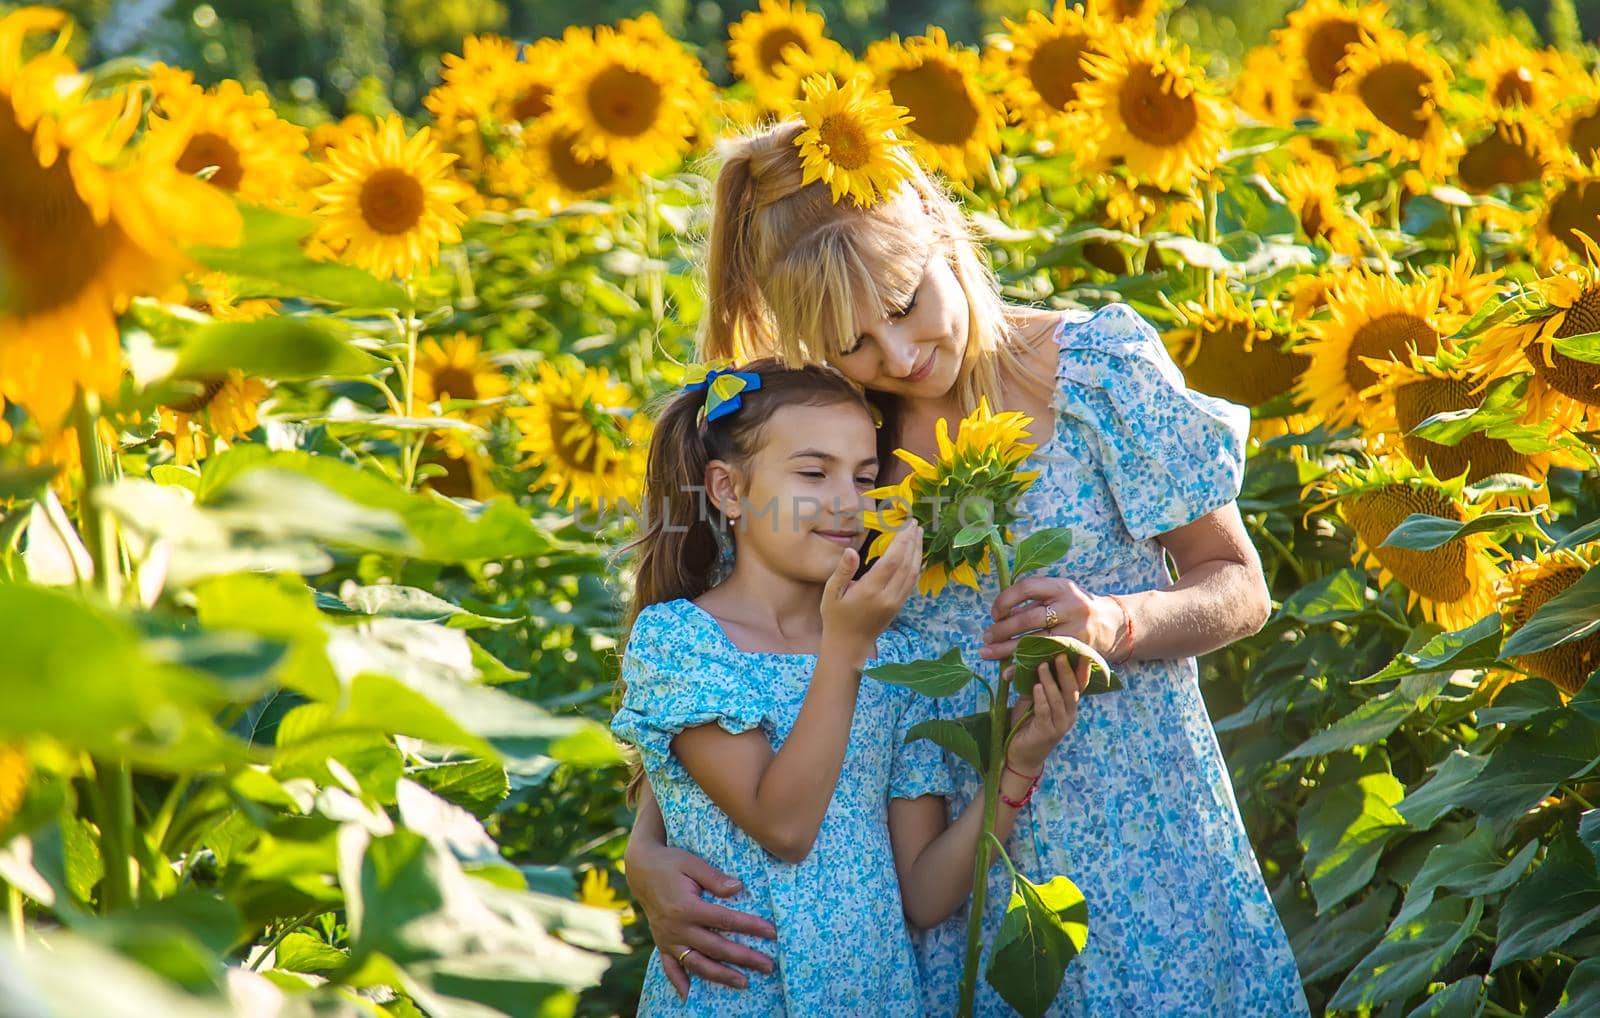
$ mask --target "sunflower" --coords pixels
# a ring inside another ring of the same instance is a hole
[[[1594,551],[1565,550],[1514,563],[1501,580],[1501,599],[1509,608],[1509,632],[1520,630],[1541,606],[1579,581],[1594,564]],[[1600,635],[1592,635],[1545,650],[1512,658],[1511,663],[1524,672],[1550,681],[1570,697],[1582,689],[1591,673],[1600,665]]]
[[[24,62],[21,53],[28,35],[62,29],[67,15],[55,9],[27,7],[0,18],[0,280],[0,395],[23,406],[48,430],[59,426],[79,387],[105,395],[115,392],[123,372],[116,316],[134,296],[163,294],[191,267],[181,252],[191,245],[231,245],[241,225],[235,207],[220,191],[176,170],[177,154],[170,142],[128,148],[139,105],[122,92],[91,101],[84,95],[89,82],[63,53],[64,36],[49,50]]]
[[[1018,412],[991,413],[986,398],[981,398],[979,407],[959,423],[955,440],[950,439],[948,421],[941,417],[936,425],[937,463],[932,463],[906,450],[897,448],[894,454],[912,469],[898,484],[872,489],[866,496],[886,501],[885,507],[862,514],[866,527],[880,532],[867,549],[868,561],[883,555],[898,532],[913,518],[924,528],[924,568],[918,583],[919,593],[936,595],[951,581],[978,589],[978,573],[988,573],[993,566],[987,541],[958,547],[954,541],[965,527],[978,521],[978,508],[986,510],[991,522],[1004,534],[1017,519],[1015,505],[1038,477],[1038,472],[1018,470],[1036,447],[1025,441],[1030,418]]]
[[[1064,0],[1056,0],[1050,16],[1031,9],[1021,23],[1005,20],[1006,33],[986,55],[986,59],[1005,81],[1005,96],[1012,110],[1032,132],[1049,137],[1062,136],[1065,129],[1080,122],[1082,88],[1090,80],[1090,70],[1084,58],[1096,51],[1096,42],[1111,29],[1105,19],[1076,7],[1068,8]]]
[[[555,208],[579,201],[599,198],[614,190],[620,179],[616,170],[606,159],[591,159],[579,153],[577,132],[553,119],[545,119],[524,135],[523,157],[526,165],[526,180],[531,182],[530,206],[542,210]]]
[[[469,401],[479,405],[460,409],[460,416],[481,423],[493,415],[493,405],[488,403],[510,391],[510,382],[500,369],[481,353],[481,340],[459,332],[442,340],[431,338],[418,346],[413,391],[415,398],[425,404]],[[450,414],[450,408],[440,408]]]
[[[1382,546],[1392,531],[1411,514],[1425,514],[1463,523],[1482,514],[1485,504],[1463,502],[1460,481],[1443,482],[1425,469],[1415,468],[1402,460],[1384,459],[1364,468],[1355,466],[1317,485],[1356,534],[1353,562],[1370,568],[1375,563],[1381,587],[1397,581],[1408,593],[1408,608],[1420,605],[1425,618],[1447,629],[1465,628],[1495,608],[1496,551],[1490,534],[1473,534],[1426,552]]]
[[[1164,7],[1166,0],[1088,0],[1088,9],[1114,22],[1149,30]]]
[[[636,410],[626,387],[612,380],[607,369],[572,365],[559,368],[546,361],[539,363],[537,382],[522,383],[517,390],[528,405],[509,409],[506,413],[521,433],[516,449],[528,455],[519,468],[541,470],[529,490],[549,489],[551,501],[565,501],[566,507],[626,499],[635,500],[642,482],[645,450],[651,429],[647,418]]]
[[[656,171],[679,158],[687,151],[689,138],[695,131],[704,91],[704,71],[697,61],[674,42],[669,50],[653,33],[624,32],[601,25],[590,40],[568,46],[553,102],[555,115],[576,132],[576,149],[586,160],[605,159],[621,173]]]
[[[1600,155],[1600,80],[1590,73],[1568,75],[1563,81],[1568,97],[1559,108],[1558,134],[1570,153],[1580,165],[1592,165]]]
[[[1291,348],[1292,341],[1282,324],[1263,311],[1238,303],[1232,293],[1226,290],[1212,309],[1190,304],[1181,309],[1181,325],[1164,335],[1164,341],[1192,389],[1255,408],[1291,391],[1307,363],[1307,357]]]
[[[421,485],[448,497],[485,502],[499,494],[491,478],[491,461],[475,445],[463,440],[453,431],[430,433],[426,441],[423,462],[427,467],[422,473]]]
[[[1307,239],[1326,243],[1335,253],[1358,258],[1362,252],[1361,236],[1358,222],[1339,195],[1340,175],[1336,165],[1323,157],[1293,162],[1275,181],[1286,200],[1288,207],[1294,212]]]
[[[1580,260],[1587,254],[1583,236],[1600,238],[1600,162],[1584,168],[1568,167],[1547,177],[1543,198],[1535,217],[1534,252],[1547,267],[1554,267]]]
[[[1423,175],[1436,178],[1444,173],[1456,142],[1439,109],[1448,94],[1450,67],[1428,48],[1424,36],[1409,37],[1397,30],[1385,29],[1364,38],[1346,54],[1337,84],[1338,103],[1351,124],[1367,132],[1367,149],[1375,155],[1420,162]]]
[[[20,809],[25,796],[30,772],[29,757],[21,747],[9,745],[0,745],[0,834],[4,834],[7,827]]]
[[[1187,231],[1200,220],[1203,214],[1200,200],[1188,192],[1164,190],[1153,185],[1133,183],[1123,175],[1102,175],[1106,185],[1103,214],[1099,220],[1109,226],[1132,233],[1157,229],[1179,232]],[[1159,252],[1153,249],[1148,253],[1151,259],[1159,258]]]
[[[1274,31],[1274,38],[1296,85],[1321,93],[1331,93],[1334,89],[1345,60],[1365,36],[1375,34],[1385,26],[1387,12],[1383,4],[1372,2],[1353,7],[1344,0],[1308,0],[1287,16],[1285,27]]]
[[[809,11],[799,0],[762,0],[758,10],[748,12],[729,27],[728,53],[733,72],[762,95],[775,84],[780,68],[796,54],[831,63],[844,49],[827,37],[822,16]]]
[[[788,59],[777,68],[769,82],[759,93],[757,107],[760,112],[758,117],[775,117],[780,119],[792,116],[806,97],[805,84],[809,78],[828,78],[838,87],[856,78],[872,80],[872,71],[843,49],[835,53],[811,54],[795,50],[790,52]]]
[[[1437,280],[1440,286],[1439,292],[1440,306],[1448,313],[1461,316],[1463,320],[1469,319],[1497,294],[1501,287],[1502,270],[1496,269],[1478,273],[1476,259],[1470,248],[1462,248],[1451,261],[1427,266],[1421,271],[1424,277]]]
[[[259,379],[245,377],[240,371],[233,370],[226,377],[203,380],[200,393],[193,398],[174,406],[159,406],[157,412],[159,431],[172,440],[176,463],[181,466],[203,459],[209,454],[213,441],[220,441],[226,445],[234,442],[258,426],[260,405],[270,393],[270,388]]]
[[[1309,340],[1299,349],[1311,359],[1297,386],[1297,397],[1308,406],[1310,414],[1336,428],[1362,421],[1373,431],[1387,423],[1372,416],[1378,407],[1360,396],[1378,379],[1371,361],[1393,360],[1415,352],[1427,356],[1437,351],[1442,337],[1450,335],[1460,323],[1459,317],[1441,308],[1442,277],[1430,276],[1406,284],[1361,268],[1342,278],[1328,296],[1329,317],[1308,322]]]
[[[1463,188],[1481,194],[1500,186],[1516,187],[1541,181],[1555,164],[1559,144],[1550,130],[1538,119],[1523,114],[1519,108],[1497,112],[1462,132],[1467,141],[1458,161],[1455,175]]]
[[[834,203],[847,195],[857,206],[868,207],[892,195],[916,171],[905,145],[894,132],[906,123],[906,110],[893,104],[886,95],[857,78],[840,85],[828,77],[816,77],[805,80],[806,99],[796,109],[806,125],[796,138],[803,167],[802,186],[820,180],[829,186]]]
[[[1484,83],[1483,99],[1496,108],[1516,108],[1543,109],[1554,103],[1556,80],[1548,56],[1508,37],[1492,37],[1477,50],[1467,64],[1467,75]]]
[[[1205,176],[1215,165],[1227,136],[1227,115],[1223,103],[1205,93],[1202,73],[1190,65],[1187,48],[1172,49],[1150,38],[1121,32],[1106,39],[1107,53],[1090,53],[1083,58],[1092,75],[1079,91],[1084,108],[1098,114],[1092,118],[1093,142],[1102,156],[1120,156],[1132,176],[1165,189],[1187,187],[1195,178]]]
[[[884,40],[872,44],[865,57],[880,86],[889,92],[893,102],[909,111],[908,135],[916,142],[916,151],[926,164],[957,180],[970,181],[983,172],[1000,148],[1000,132],[1003,116],[999,102],[979,84],[980,62],[976,52],[950,46],[942,28],[930,27],[928,34],[904,41]]]
[[[1258,45],[1247,52],[1233,87],[1234,101],[1247,114],[1269,124],[1287,126],[1310,113],[1312,92],[1296,81],[1289,63],[1278,48]]]
[[[319,203],[316,213],[323,218],[315,237],[340,252],[342,258],[382,277],[407,277],[430,268],[437,258],[441,243],[460,241],[459,225],[467,218],[460,205],[473,193],[450,172],[455,156],[438,151],[426,126],[408,138],[399,116],[389,117],[370,135],[353,137],[329,150],[323,171],[328,181],[312,193]]]
[[[170,132],[177,135],[172,146],[181,150],[176,165],[182,173],[193,174],[215,167],[207,182],[248,202],[263,204],[290,201],[305,173],[304,153],[308,144],[305,130],[276,116],[265,94],[245,91],[237,81],[225,80],[209,91],[166,74],[152,77],[155,106],[148,124],[154,144]]]

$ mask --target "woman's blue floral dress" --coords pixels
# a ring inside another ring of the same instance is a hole
[[[950,793],[950,778],[931,742],[903,743],[908,728],[930,715],[931,700],[863,678],[839,782],[811,852],[800,864],[790,865],[769,854],[710,800],[670,751],[671,739],[685,728],[714,722],[734,734],[758,728],[779,748],[796,721],[816,663],[815,655],[748,653],[735,648],[713,617],[687,599],[651,605],[640,613],[624,653],[622,674],[627,688],[611,729],[637,748],[665,821],[668,843],[694,853],[744,884],[740,895],[719,903],[769,919],[778,930],[773,974],[749,973],[749,988],[741,992],[694,978],[688,1003],[680,1001],[665,977],[657,951],[650,960],[640,1005],[641,1015],[758,1015],[762,1016],[911,1015],[922,1003],[917,959],[903,911],[886,822],[890,798]],[[877,664],[915,658],[909,635],[893,627],[879,638]],[[770,951],[772,944],[734,934],[733,939]]]
[[[1308,1014],[1295,963],[1240,820],[1229,776],[1198,688],[1196,663],[1191,659],[1135,662],[1118,670],[1126,688],[1084,700],[1075,726],[1051,757],[1030,807],[1019,816],[1008,850],[1021,873],[1037,880],[1064,873],[1081,888],[1090,910],[1088,945],[1069,967],[1052,1014],[1110,1018],[1114,1016],[1279,1016]],[[1248,415],[1244,408],[1190,391],[1151,326],[1126,305],[1114,304],[1094,314],[1071,313],[1060,327],[1055,433],[1032,458],[1042,475],[1025,497],[1018,537],[1037,527],[1069,526],[1074,539],[1066,560],[1046,572],[1071,578],[1089,592],[1125,594],[1170,585],[1162,548],[1152,539],[1233,501],[1240,490]],[[998,587],[990,574],[981,592],[952,584],[936,597],[915,596],[897,619],[936,647],[959,646],[968,662],[993,676],[995,665],[977,656]],[[966,915],[962,913],[921,937],[928,1015],[954,1014],[964,952]],[[949,802],[952,817],[982,788],[977,775],[957,757],[945,758],[959,789]],[[986,943],[991,943],[1009,895],[1008,874],[996,866],[989,894]],[[982,709],[977,684],[937,705],[941,716],[956,717]],[[978,1014],[1011,1013],[981,977]]]

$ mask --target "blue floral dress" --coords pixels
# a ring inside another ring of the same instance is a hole
[[[743,892],[719,903],[771,920],[778,932],[773,974],[750,973],[748,990],[733,990],[702,979],[692,979],[689,1000],[682,1003],[664,976],[658,951],[651,956],[640,1003],[640,1015],[803,1015],[910,1015],[922,1007],[918,960],[903,913],[887,825],[889,799],[949,794],[951,780],[932,742],[903,743],[908,728],[930,716],[932,700],[863,678],[839,782],[811,852],[800,864],[788,864],[768,853],[710,800],[669,749],[672,738],[686,728],[714,722],[733,734],[759,728],[779,748],[797,720],[816,662],[815,655],[740,652],[713,617],[691,601],[681,599],[650,606],[640,613],[624,653],[622,674],[627,687],[611,728],[618,737],[637,747],[664,819],[669,844],[689,851],[743,882]],[[878,639],[878,656],[867,665],[917,658],[908,634],[893,627]],[[769,951],[772,943],[732,933],[732,939]]]
[[[1090,912],[1088,947],[1070,965],[1051,1014],[1082,1016],[1279,1016],[1308,1014],[1295,962],[1240,819],[1226,767],[1198,687],[1195,660],[1138,661],[1118,669],[1126,688],[1085,700],[1073,730],[1053,753],[1029,808],[1018,818],[1008,849],[1020,872],[1037,880],[1064,873],[1084,892]],[[1055,434],[1032,456],[1041,476],[1024,498],[1018,538],[1035,528],[1065,526],[1074,533],[1070,553],[1047,573],[1071,578],[1091,593],[1127,594],[1171,584],[1157,536],[1232,502],[1240,489],[1249,416],[1244,408],[1188,390],[1153,328],[1126,305],[1114,304],[1093,314],[1071,313],[1059,328]],[[959,646],[968,662],[993,677],[996,665],[977,656],[999,586],[989,574],[981,592],[952,584],[936,597],[915,596],[898,618],[932,646]],[[964,912],[920,937],[927,1015],[954,1014],[963,960],[966,919]],[[966,764],[951,755],[944,761],[959,789],[949,802],[952,817],[981,791],[981,780]],[[988,893],[987,942],[991,944],[1009,896],[1008,875],[997,866]],[[982,709],[977,685],[937,703],[940,715],[955,718]],[[978,1014],[1011,1013],[979,976]]]

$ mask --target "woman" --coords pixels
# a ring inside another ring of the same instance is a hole
[[[1114,662],[1126,688],[1085,702],[1073,737],[1052,755],[1030,810],[1019,818],[1007,848],[1022,874],[1038,879],[1067,874],[1084,892],[1090,911],[1089,945],[1070,966],[1052,1013],[1079,1015],[1303,1015],[1308,1011],[1293,959],[1240,820],[1227,772],[1199,692],[1194,658],[1259,630],[1271,608],[1259,563],[1234,503],[1241,482],[1248,415],[1243,408],[1189,391],[1151,326],[1123,304],[1091,314],[1006,306],[959,209],[917,169],[869,208],[832,200],[827,185],[806,181],[799,139],[806,125],[792,121],[735,144],[718,176],[708,268],[710,300],[703,354],[711,358],[776,352],[793,361],[826,362],[868,390],[885,413],[882,441],[935,460],[934,422],[963,416],[984,396],[991,407],[1030,415],[1039,478],[1020,507],[1029,526],[1070,526],[1074,545],[1063,563],[1001,591],[984,575],[981,592],[957,586],[911,600],[898,619],[936,646],[955,645],[992,670],[1024,632],[1039,631],[1080,638]],[[658,941],[691,946],[675,976],[681,987],[690,975],[736,985],[744,979],[733,966],[767,970],[770,959],[719,936],[719,929],[771,936],[765,925],[700,898],[734,892],[725,878],[664,844],[658,811],[647,794],[627,852],[627,876]],[[953,1013],[962,964],[965,916],[927,933],[920,946],[927,1014]],[[1004,871],[992,872],[985,942],[991,943],[1008,897]],[[952,758],[956,811],[982,790],[977,774]],[[936,707],[947,718],[980,710],[976,684]],[[978,1013],[1006,1013],[998,995],[981,985]]]

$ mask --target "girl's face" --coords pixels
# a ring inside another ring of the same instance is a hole
[[[948,260],[937,250],[932,253],[909,303],[902,308],[856,308],[857,321],[863,325],[854,347],[832,361],[833,366],[861,386],[910,400],[943,398],[955,387],[968,342],[969,304]]]
[[[738,469],[718,459],[708,467],[708,495],[726,516],[736,514],[735,537],[738,559],[752,556],[775,572],[802,582],[825,583],[846,548],[859,547],[864,534],[862,512],[871,506],[863,493],[875,486],[878,468],[875,428],[867,412],[849,403],[818,406],[796,405],[779,408],[766,423],[760,448]]]

